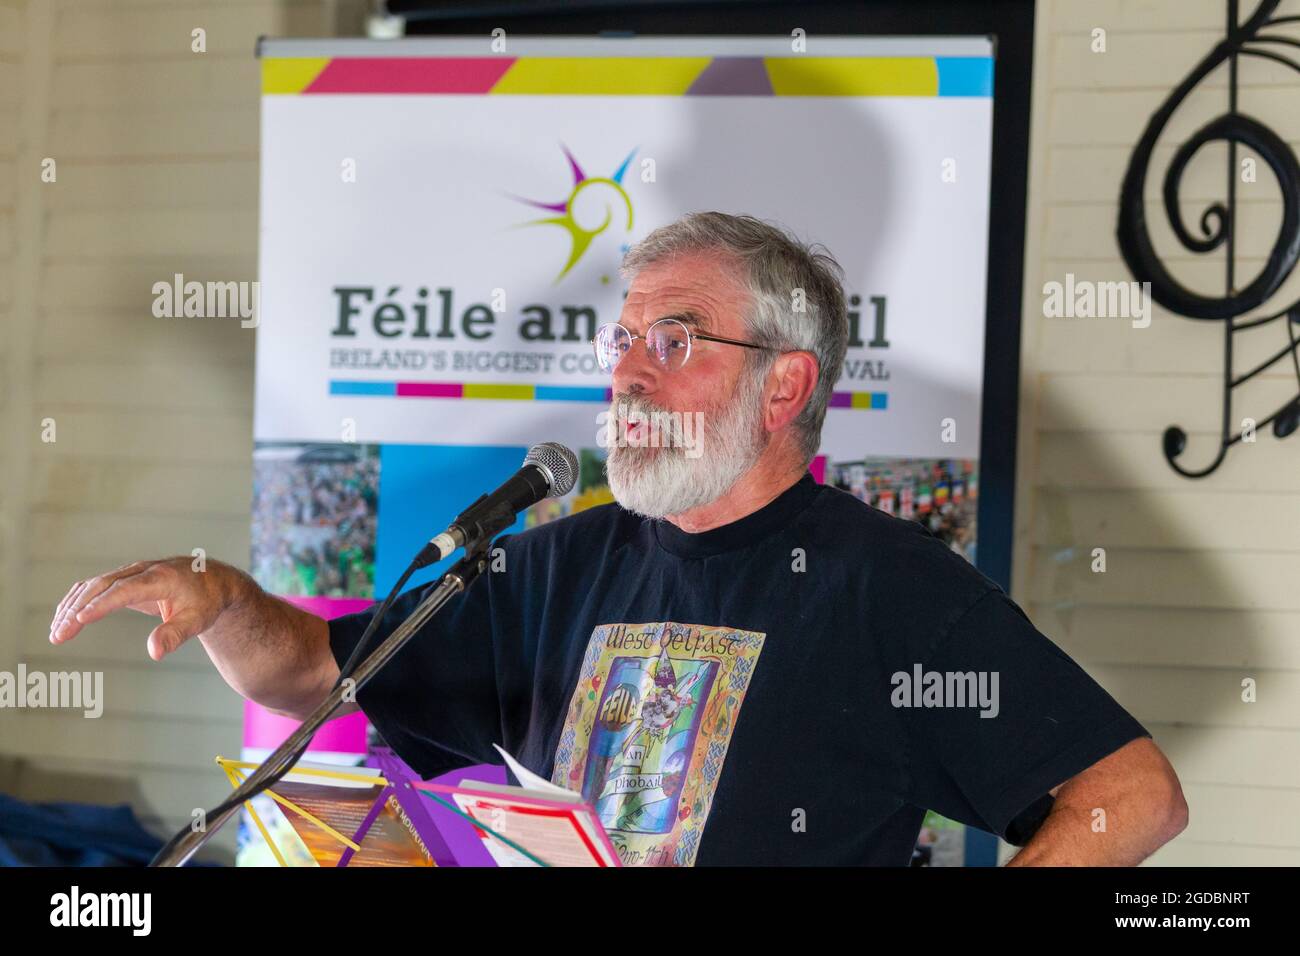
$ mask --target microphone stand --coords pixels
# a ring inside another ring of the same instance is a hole
[[[231,795],[235,798],[243,798],[213,820],[208,820],[204,830],[186,832],[168,854],[155,860],[150,866],[171,867],[184,865],[244,804],[258,785],[272,777],[271,767],[301,749],[330,718],[347,697],[353,697],[455,594],[465,591],[487,566],[487,555],[491,537],[514,522],[514,512],[504,513],[490,525],[501,525],[477,537],[475,541],[466,544],[464,556],[445,573],[438,583],[402,623],[356,668],[351,681],[341,681],[326,698],[302,723]]]

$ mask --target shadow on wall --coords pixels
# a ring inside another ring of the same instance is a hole
[[[1205,388],[1204,413],[1190,410],[1161,382],[1135,376],[1105,380],[1105,393],[1082,397],[1071,383],[1047,377],[1040,400],[1036,489],[1021,489],[1020,507],[1032,507],[1028,567],[1018,570],[1022,602],[1037,626],[1091,674],[1149,730],[1178,773],[1191,810],[1189,828],[1151,859],[1167,865],[1293,864],[1296,840],[1278,843],[1277,817],[1289,815],[1284,804],[1274,803],[1267,788],[1294,788],[1300,782],[1293,731],[1296,682],[1293,674],[1266,671],[1263,664],[1285,654],[1287,616],[1300,609],[1300,590],[1285,585],[1284,568],[1264,540],[1279,533],[1272,496],[1248,494],[1261,488],[1280,489],[1288,447],[1267,434],[1232,453],[1214,478],[1193,482],[1176,475],[1162,457],[1161,434],[1166,423],[1190,421],[1187,460],[1205,460],[1217,445],[1215,393]],[[1187,322],[1157,310],[1154,322]],[[1130,409],[1137,424],[1121,424]],[[1258,700],[1246,702],[1258,684]]]

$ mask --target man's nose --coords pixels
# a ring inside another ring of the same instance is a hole
[[[612,374],[613,392],[635,392],[652,395],[657,389],[660,377],[664,371],[649,355],[642,339],[636,339],[615,367]]]

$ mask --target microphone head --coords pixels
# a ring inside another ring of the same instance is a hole
[[[549,491],[546,497],[560,497],[568,493],[576,485],[579,471],[578,461],[573,451],[558,442],[544,442],[533,446],[525,457],[524,464],[536,465],[548,477]]]

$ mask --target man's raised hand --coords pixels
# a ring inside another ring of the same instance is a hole
[[[240,572],[209,559],[204,571],[194,571],[190,556],[137,562],[73,585],[58,605],[51,624],[50,642],[57,645],[72,639],[86,626],[121,608],[128,608],[163,618],[150,634],[147,645],[150,657],[157,661],[177,649],[187,640],[211,628],[231,600],[232,585]]]

